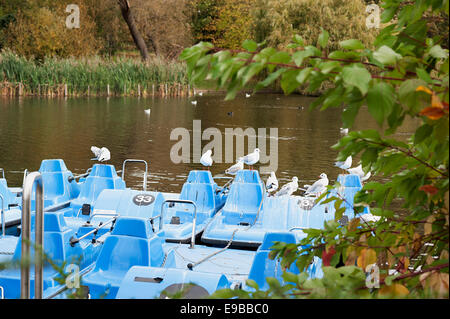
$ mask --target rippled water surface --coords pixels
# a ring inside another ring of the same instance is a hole
[[[232,164],[225,163],[225,128],[254,128],[257,133],[259,128],[265,128],[268,136],[270,128],[278,128],[278,169],[276,173],[282,184],[297,175],[301,185],[317,179],[320,173],[326,172],[333,181],[341,171],[333,166],[337,152],[329,148],[340,139],[341,109],[336,109],[308,111],[308,106],[314,98],[271,94],[257,94],[249,98],[242,96],[232,101],[224,101],[224,96],[215,94],[196,97],[197,105],[191,104],[192,98],[147,99],[131,98],[89,98],[59,99],[28,98],[18,99],[0,99],[0,167],[5,169],[9,186],[21,186],[24,168],[30,171],[38,170],[42,159],[61,158],[73,173],[82,173],[93,164],[90,146],[106,146],[111,152],[111,164],[121,171],[122,163],[127,158],[143,159],[149,162],[148,190],[179,192],[190,169],[201,169],[201,163],[185,163],[173,164],[169,153],[178,140],[170,140],[170,134],[174,128],[185,128],[190,132],[192,145],[193,120],[201,120],[201,129],[216,128],[222,132],[224,153],[222,163],[215,163],[211,170],[214,175],[223,175],[223,171]],[[143,166],[131,165],[125,177],[128,187],[141,188]],[[364,107],[356,120],[354,129],[378,128]],[[418,124],[409,119],[397,133],[406,137],[412,133]],[[143,111],[149,107],[151,111],[150,117]],[[265,139],[269,154],[269,139]],[[205,140],[202,147],[210,142]]]

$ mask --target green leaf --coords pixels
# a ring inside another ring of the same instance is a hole
[[[316,52],[311,48],[306,48],[305,50],[301,50],[296,52],[292,55],[292,58],[294,62],[297,66],[301,66],[305,58],[312,56],[314,56]]]
[[[427,124],[425,124],[423,125],[417,129],[414,135],[414,143],[417,144],[421,143],[424,139],[425,140],[428,136],[429,138],[433,130],[433,127]]]
[[[344,83],[349,86],[353,86],[358,88],[363,95],[367,93],[371,79],[371,74],[363,67],[358,64],[352,64],[354,65],[344,67],[342,71],[342,76]]]
[[[298,89],[299,84],[296,79],[300,71],[298,70],[288,70],[282,74],[281,85],[282,88],[285,93],[285,94],[289,94],[293,92],[297,87]]]
[[[365,48],[361,41],[356,39],[351,39],[347,40],[339,42],[339,44],[342,48],[350,50],[362,50]]]
[[[259,45],[255,42],[251,40],[245,40],[242,45],[243,48],[250,52],[255,52],[257,50],[258,46]]]
[[[368,109],[370,114],[372,115],[380,126],[383,124],[385,117],[389,115],[395,102],[394,88],[390,85],[384,82],[378,82],[373,87],[369,88],[367,96]]]
[[[426,82],[431,84],[433,82],[428,72],[423,69],[419,68],[416,68],[416,72],[419,78]]]
[[[383,45],[378,50],[373,53],[373,57],[377,60],[384,65],[391,65],[395,64],[398,60],[402,58],[402,56],[391,49],[390,47]]]
[[[355,102],[350,104],[345,107],[343,112],[342,115],[343,126],[347,128],[351,128],[362,104],[361,102]]]
[[[411,79],[403,82],[399,88],[398,93],[399,101],[414,113],[418,113],[422,108],[423,106],[420,99],[420,95],[426,95],[426,93],[421,92],[417,92],[416,89],[420,86],[427,86],[425,81],[418,79]]]
[[[318,39],[318,43],[321,48],[325,48],[327,46],[329,38],[329,33],[325,30],[322,28],[321,27],[322,32],[319,36]]]
[[[447,59],[448,57],[448,51],[444,50],[440,45],[435,45],[430,49],[429,53],[432,57],[440,59]]]

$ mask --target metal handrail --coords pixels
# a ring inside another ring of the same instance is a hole
[[[163,228],[163,211],[165,204],[169,202],[172,203],[180,203],[189,204],[194,206],[194,218],[192,223],[193,225],[192,233],[191,238],[190,248],[194,248],[195,246],[195,231],[196,227],[197,211],[197,206],[194,201],[189,200],[169,199],[167,199],[162,203],[161,208],[160,218],[159,225],[160,230],[164,229]]]
[[[22,228],[21,257],[27,262],[21,264],[21,292],[20,294],[22,299],[30,299],[30,269],[28,262],[30,258],[30,243],[31,229],[30,225],[31,213],[31,197],[34,184],[36,183],[35,200],[35,209],[36,211],[35,220],[35,278],[34,282],[35,288],[35,299],[42,299],[43,293],[43,259],[36,250],[39,249],[43,249],[43,241],[44,219],[43,209],[44,205],[44,189],[42,177],[39,172],[33,172],[28,174],[23,185],[22,212]]]
[[[25,180],[28,175],[28,169],[24,169],[24,173],[23,173],[24,175],[23,177],[22,190],[25,184]]]
[[[4,237],[6,233],[5,228],[5,219],[4,202],[4,198],[2,194],[0,194],[0,199],[2,203],[1,207],[0,205],[1,212],[1,216],[2,230],[2,234]]]
[[[127,162],[142,163],[146,164],[145,165],[145,168],[143,182],[143,190],[146,191],[147,185],[148,168],[148,164],[147,161],[138,159],[127,159],[123,162],[122,169],[122,180],[124,180],[125,172],[125,167]]]
[[[300,230],[311,229],[307,227],[300,227],[296,226],[298,227],[293,227],[288,230],[289,232],[295,230]]]
[[[73,247],[79,242],[83,239],[92,234],[96,232],[100,229],[103,228],[113,222],[119,217],[117,216],[115,217],[114,217],[102,224],[96,227],[92,230],[82,236],[78,238],[74,237],[71,237],[69,241],[70,245]]]

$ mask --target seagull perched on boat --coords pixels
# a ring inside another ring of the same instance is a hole
[[[244,164],[243,157],[240,157],[237,162],[237,163],[225,170],[225,173],[229,175],[236,175],[236,173],[244,168]]]
[[[298,188],[298,179],[295,175],[292,179],[292,181],[284,185],[283,186],[283,187],[274,195],[278,197],[280,196],[289,195],[289,196],[293,194]]]
[[[212,166],[213,161],[211,156],[212,152],[212,150],[207,150],[202,156],[200,160],[200,163],[204,166],[208,167],[208,171],[209,169],[209,167]]]
[[[350,174],[358,175],[360,179],[361,182],[363,182],[370,178],[371,174],[370,170],[367,174],[363,171],[362,166],[361,164],[356,167],[347,169],[347,172]]]
[[[350,168],[352,164],[352,156],[348,156],[345,161],[337,161],[335,162],[335,166],[342,169],[342,170],[346,170]]]
[[[325,191],[327,186],[328,186],[329,182],[327,175],[324,173],[320,174],[320,179],[313,183],[311,186],[305,185],[305,187],[308,186],[308,187],[305,192],[305,195],[309,194],[314,195],[318,195]]]
[[[271,172],[269,178],[267,179],[266,186],[267,192],[269,193],[269,197],[271,193],[278,189],[279,184],[275,174],[274,172]]]
[[[258,162],[260,157],[260,150],[257,148],[255,148],[253,153],[251,153],[243,157],[243,160],[246,165],[250,166],[251,170],[252,168],[252,166]]]
[[[94,154],[95,156],[96,157],[91,160],[97,160],[101,162],[110,160],[111,157],[110,152],[106,147],[99,148],[95,146],[91,146],[91,150]]]
[[[151,109],[147,109],[143,111],[145,112],[145,113],[149,115],[150,115],[151,111]]]

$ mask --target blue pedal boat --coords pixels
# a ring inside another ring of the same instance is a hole
[[[43,235],[44,243],[43,250],[55,264],[62,266],[64,262],[77,264],[82,271],[92,265],[101,248],[100,241],[93,245],[90,239],[81,240],[79,245],[73,246],[70,243],[70,238],[74,236],[75,231],[66,225],[62,212],[46,212],[44,215],[44,224]],[[16,267],[4,269],[0,273],[0,285],[3,289],[5,298],[20,298],[21,276],[21,269],[16,265]],[[45,262],[43,268],[43,282],[44,296],[46,296],[46,290],[59,285],[56,279],[59,275],[58,271],[47,262]],[[22,260],[21,250],[22,242],[22,233],[17,241],[11,261],[17,264]],[[31,213],[31,251],[30,260],[33,260],[34,256],[35,214]],[[34,288],[34,280],[35,276],[34,271],[31,271],[30,278],[30,287]],[[34,289],[31,289],[30,297],[33,298]]]
[[[252,290],[254,289],[245,285],[246,279],[253,279],[263,291],[268,288],[266,277],[273,277],[283,283],[281,266],[279,260],[272,260],[268,258],[272,245],[277,241],[297,243],[295,236],[288,232],[269,233],[265,235],[263,243],[257,251],[228,248],[221,248],[202,245],[189,246],[185,244],[167,243],[165,249],[169,252],[175,252],[175,264],[167,264],[163,267],[157,267],[137,265],[130,268],[121,282],[115,298],[120,299],[140,298],[138,299],[170,298],[170,293],[174,293],[181,289],[185,289],[185,298],[201,298],[206,297],[219,289],[226,288]],[[311,279],[321,275],[320,270],[320,262],[314,262],[309,268]],[[289,271],[299,273],[294,264]]]
[[[258,247],[262,242],[266,232],[291,231],[300,240],[306,236],[302,229],[315,228],[322,228],[325,221],[333,220],[335,213],[334,202],[323,204],[315,204],[316,197],[292,196],[269,197],[264,192],[264,187],[257,171],[239,171],[230,188],[230,192],[223,210],[219,212],[205,230],[202,236],[202,241],[211,244],[226,244],[231,241],[235,246],[248,247]],[[338,195],[345,200],[346,216],[353,216],[353,199],[355,195],[362,187],[359,176],[355,175],[339,175],[338,181],[341,185],[337,191],[333,190],[328,196]]]

